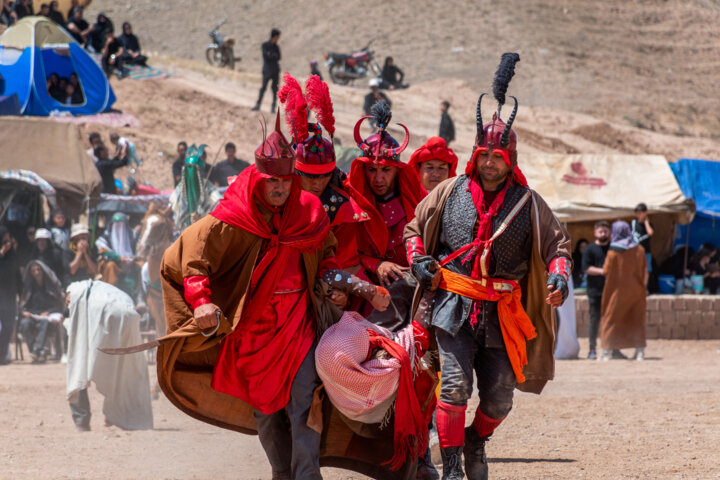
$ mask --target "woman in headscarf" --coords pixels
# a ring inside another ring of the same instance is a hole
[[[141,54],[141,48],[137,36],[133,33],[131,24],[128,22],[124,22],[122,26],[122,34],[117,38],[123,48],[123,57],[125,64],[134,65],[146,66],[147,57]]]
[[[86,46],[89,46],[93,52],[98,53],[102,51],[105,45],[107,31],[113,31],[114,27],[112,21],[103,13],[99,13],[96,22],[89,31],[87,38]]]
[[[62,321],[62,313],[64,309],[64,297],[60,282],[53,271],[41,261],[33,260],[29,262],[23,278],[23,289],[22,316],[19,328],[27,344],[33,362],[45,362],[48,353],[44,347],[50,321],[54,317]]]
[[[134,297],[137,292],[139,276],[139,269],[134,262],[135,255],[134,251],[137,240],[137,233],[129,225],[127,215],[121,212],[117,212],[113,216],[103,235],[97,240],[96,245],[100,254],[100,260],[98,264],[98,270],[101,274],[101,279],[106,282],[119,288]]]
[[[16,254],[13,248],[13,241],[8,229],[4,225],[0,225],[0,272],[3,272],[0,276],[0,366],[9,363],[8,354],[8,349],[11,338],[11,335],[15,325],[17,309],[17,296],[20,290],[20,272]]]
[[[588,244],[587,239],[582,238],[577,241],[574,251],[572,255],[573,263],[574,268],[572,274],[573,279],[573,283],[576,288],[581,288],[585,278],[584,274],[581,267],[582,263],[582,256],[584,251]]]
[[[602,347],[601,359],[607,360],[612,356],[616,358],[624,358],[618,350],[624,348],[635,348],[635,360],[643,360],[646,343],[645,329],[646,325],[646,288],[648,277],[644,248],[637,243],[627,222],[617,221],[612,224],[611,241],[603,268],[605,283],[602,299],[601,343]]]

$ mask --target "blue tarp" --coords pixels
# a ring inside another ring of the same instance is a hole
[[[720,162],[694,159],[681,159],[676,162],[669,164],[684,195],[695,200],[696,207],[696,217],[689,226],[690,230],[689,245],[697,251],[701,244],[707,242],[720,246]],[[686,241],[687,230],[688,226],[678,226],[676,230],[675,245],[684,245]]]
[[[4,91],[0,95],[17,95],[20,105],[20,112],[24,115],[47,116],[54,110],[69,112],[74,115],[83,115],[96,114],[110,109],[116,98],[102,69],[82,47],[74,42],[70,42],[67,49],[31,47],[25,48],[13,64],[8,61],[17,55],[17,50],[0,47],[0,73],[5,81]],[[72,72],[77,73],[86,103],[77,105],[64,105],[49,96],[46,86],[46,78],[52,73],[56,73],[61,77],[69,77]]]

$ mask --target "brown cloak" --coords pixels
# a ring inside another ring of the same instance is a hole
[[[545,301],[548,292],[546,287],[547,267],[552,259],[560,255],[571,259],[569,234],[552,212],[547,204],[536,192],[532,191],[532,214],[533,246],[529,274],[523,283],[522,303],[537,332],[537,337],[527,342],[527,352],[528,364],[522,369],[527,381],[517,386],[518,390],[540,394],[547,381],[554,379],[554,350],[556,334],[555,312]],[[436,187],[418,206],[415,213],[417,217],[405,227],[404,241],[415,236],[422,237],[427,255],[436,256],[443,212],[446,201],[459,177],[447,179]],[[421,292],[419,286],[416,291],[414,305],[419,302]]]
[[[604,263],[603,270],[605,281],[602,298],[601,344],[603,349],[610,350],[626,348],[640,348],[646,346],[646,289],[645,285],[646,261],[644,248],[640,245],[623,251],[609,249]]]

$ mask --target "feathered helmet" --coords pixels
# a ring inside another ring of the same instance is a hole
[[[371,159],[376,162],[384,161],[395,162],[399,162],[399,155],[404,151],[408,144],[409,140],[409,132],[407,127],[400,123],[396,123],[405,130],[406,134],[403,144],[401,146],[386,130],[392,117],[392,113],[388,104],[384,100],[374,104],[371,109],[371,115],[362,117],[356,124],[354,130],[354,138],[357,144],[358,148],[362,150],[364,156]],[[363,140],[360,134],[360,127],[363,121],[370,118],[374,119],[379,131]]]
[[[333,108],[327,84],[316,75],[311,75],[306,84],[304,96],[301,87],[296,79],[286,72],[284,76],[284,84],[278,93],[278,97],[285,108],[287,122],[296,145],[296,155],[295,168],[298,174],[312,176],[321,176],[329,174],[334,171],[336,164],[335,153],[332,140],[335,130]],[[317,119],[317,123],[308,123],[309,110],[313,112]],[[323,138],[321,125],[330,135],[330,139]]]
[[[508,86],[515,72],[515,64],[521,59],[517,53],[503,53],[493,81],[493,95],[498,102],[497,112],[493,113],[492,121],[483,125],[481,109],[481,100],[487,93],[481,94],[477,102],[476,119],[476,129],[477,129],[475,150],[483,149],[507,151],[508,157],[507,162],[516,163],[516,152],[517,138],[512,126],[517,112],[518,102],[516,97],[510,96],[514,101],[514,107],[506,123],[500,117],[502,107],[505,103]]]
[[[262,122],[263,132],[263,142],[259,145],[255,151],[255,161],[257,170],[261,173],[272,176],[289,176],[295,173],[294,166],[295,152],[290,142],[286,139],[281,130],[280,123],[280,114],[278,110],[275,125],[275,130],[266,136],[266,127]]]

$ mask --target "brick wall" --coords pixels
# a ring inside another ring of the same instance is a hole
[[[720,295],[652,295],[647,297],[647,339],[720,339]],[[577,332],[579,337],[587,337],[589,318],[587,297],[583,295],[575,295]]]

